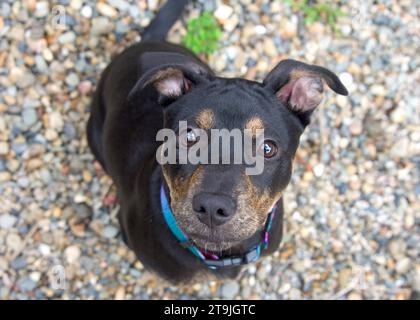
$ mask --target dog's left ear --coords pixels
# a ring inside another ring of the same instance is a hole
[[[324,82],[335,92],[342,95],[347,95],[348,91],[335,74],[326,68],[314,65],[310,65],[294,60],[289,59],[282,61],[268,74],[263,83],[264,87],[270,90],[275,94],[279,101],[297,115],[304,125],[308,125],[310,115],[315,108],[319,105],[323,97],[323,84]]]
[[[129,94],[129,99],[134,99],[141,91],[147,87],[153,88],[158,94],[158,102],[164,106],[175,100],[188,92],[195,86],[207,80],[212,74],[210,70],[203,64],[199,61],[195,60],[188,56],[169,52],[146,52],[141,57],[139,63],[141,77]]]

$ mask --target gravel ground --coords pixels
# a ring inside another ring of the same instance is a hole
[[[64,298],[97,299],[227,298],[270,299],[402,299],[417,297],[420,290],[419,242],[420,194],[419,170],[420,166],[419,35],[419,9],[410,1],[350,1],[340,7],[348,16],[340,18],[338,34],[320,22],[308,26],[281,1],[255,0],[202,1],[193,3],[171,32],[169,40],[178,43],[185,32],[185,21],[205,9],[213,11],[223,28],[221,47],[208,61],[220,75],[261,79],[280,59],[293,58],[325,66],[337,72],[350,91],[349,97],[340,97],[329,93],[303,137],[296,160],[292,181],[285,195],[285,237],[279,252],[248,268],[238,281],[202,284],[186,288],[168,287],[149,274],[122,243],[116,218],[115,191],[110,180],[94,160],[87,146],[85,130],[91,96],[100,74],[113,55],[139,39],[138,30],[147,25],[162,1],[153,0],[58,1],[66,13],[65,20],[56,20],[52,14],[52,2],[30,0],[2,0],[0,9],[0,299]],[[65,275],[61,282],[55,281],[64,269]]]

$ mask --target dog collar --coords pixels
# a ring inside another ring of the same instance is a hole
[[[162,183],[160,190],[160,200],[162,212],[166,222],[169,228],[182,247],[189,250],[194,255],[206,264],[210,269],[215,269],[223,267],[238,266],[254,262],[259,259],[261,252],[261,248],[267,249],[269,231],[271,227],[274,216],[277,210],[277,205],[276,203],[268,216],[266,222],[262,241],[255,247],[241,256],[224,257],[222,258],[213,253],[206,252],[198,248],[179,227],[173,214],[164,189],[164,185]]]

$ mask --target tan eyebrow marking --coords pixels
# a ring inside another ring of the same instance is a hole
[[[245,129],[252,130],[252,135],[256,135],[256,130],[259,129],[264,129],[264,124],[262,120],[262,119],[257,116],[254,116],[248,120],[245,125]]]
[[[215,116],[212,110],[207,108],[200,111],[195,120],[198,127],[202,129],[207,130],[211,129],[214,125],[215,121]]]

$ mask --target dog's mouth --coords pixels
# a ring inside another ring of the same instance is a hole
[[[226,233],[213,230],[208,233],[202,233],[192,232],[188,234],[193,243],[199,248],[205,251],[218,252],[224,251],[229,249],[245,240],[240,237],[233,237]]]
[[[209,237],[197,234],[190,234],[190,238],[197,247],[203,251],[210,252],[219,252],[227,250],[239,243],[241,240],[230,238]]]

